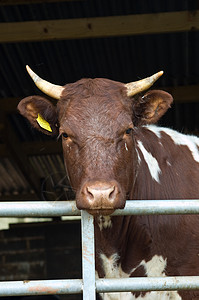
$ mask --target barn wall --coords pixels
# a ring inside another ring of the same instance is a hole
[[[4,230],[0,231],[0,281],[7,280],[20,280],[63,279],[81,278],[81,264],[80,223],[76,221],[72,222],[50,222],[42,223],[20,224],[12,224],[9,230]],[[81,299],[76,295],[72,296],[64,296],[64,299]]]

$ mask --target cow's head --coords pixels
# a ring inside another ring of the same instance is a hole
[[[24,99],[19,103],[18,108],[21,114],[25,116],[35,128],[49,135],[59,134],[62,140],[64,159],[66,168],[72,187],[76,193],[76,201],[78,209],[84,209],[93,214],[111,214],[115,209],[124,207],[126,199],[132,189],[137,165],[137,158],[134,139],[134,131],[137,126],[154,123],[164,114],[169,107],[172,101],[172,96],[163,91],[155,90],[149,91],[143,96],[139,96],[139,93],[149,88],[162,74],[161,72],[137,82],[125,84],[105,79],[83,79],[72,84],[68,84],[64,86],[56,86],[41,79],[34,72],[28,68],[29,73],[37,86],[48,95],[58,100],[57,107],[54,107],[50,101],[40,96],[31,96]]]

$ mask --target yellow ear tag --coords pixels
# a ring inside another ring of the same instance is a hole
[[[52,132],[52,130],[49,123],[39,114],[38,113],[38,118],[36,119],[38,123],[40,126],[41,127],[46,130]]]

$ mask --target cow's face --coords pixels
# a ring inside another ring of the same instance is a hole
[[[115,209],[124,207],[126,199],[132,189],[136,171],[137,163],[137,158],[134,141],[134,133],[135,127],[157,121],[162,114],[166,111],[172,101],[172,97],[167,92],[157,91],[148,92],[145,96],[136,98],[127,97],[127,88],[124,84],[104,79],[84,79],[72,84],[66,85],[62,92],[56,110],[48,100],[37,96],[29,97],[22,100],[19,105],[20,112],[29,119],[32,124],[37,128],[49,134],[56,133],[59,123],[59,134],[62,140],[64,159],[66,168],[72,187],[76,193],[76,201],[78,209],[86,209],[89,213],[96,214],[111,214]],[[50,124],[49,128],[46,124]]]
[[[67,93],[65,97],[59,101],[58,106],[60,129],[60,134],[62,137],[63,150],[65,163],[70,180],[72,186],[76,192],[77,207],[81,209],[87,209],[89,212],[96,213],[100,212],[104,214],[110,213],[116,208],[123,208],[125,204],[126,196],[130,189],[130,184],[133,179],[133,166],[135,154],[133,138],[132,105],[126,95],[126,90],[122,84],[102,79],[86,79],[67,87]]]

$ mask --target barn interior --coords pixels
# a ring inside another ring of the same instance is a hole
[[[184,133],[199,135],[199,58],[199,0],[151,0],[134,1],[130,0],[117,1],[107,0],[0,0],[0,201],[45,201],[72,200],[74,196],[66,176],[62,156],[61,141],[47,136],[33,129],[29,124],[17,111],[17,105],[24,97],[36,94],[42,95],[27,74],[25,66],[29,65],[39,76],[53,83],[61,85],[73,82],[81,78],[89,78],[102,77],[126,83],[150,76],[160,70],[164,70],[164,74],[153,87],[170,92],[174,98],[174,104],[159,123]],[[39,219],[31,220],[23,217],[23,219],[1,220],[0,230],[0,265],[1,269],[0,280],[17,280],[69,278],[81,278],[80,227],[78,220],[52,219]],[[77,296],[65,296],[65,299],[77,299]]]

